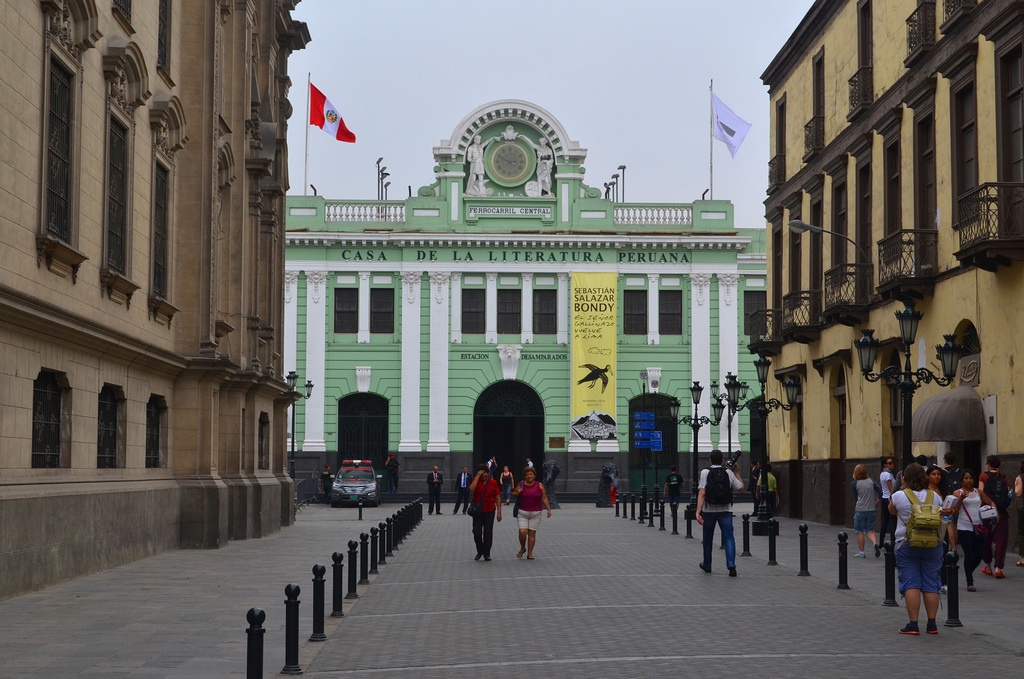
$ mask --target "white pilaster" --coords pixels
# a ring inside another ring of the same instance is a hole
[[[710,347],[710,273],[694,273],[690,275],[691,293],[690,325],[691,329],[691,371],[692,379],[699,382],[704,389],[697,414],[711,416],[710,405],[711,358]],[[700,431],[700,437],[698,441],[698,450],[711,451],[711,427],[703,427]],[[692,414],[692,402],[688,414]]]
[[[485,342],[491,344],[497,344],[497,273],[486,273],[485,324]]]
[[[521,335],[523,344],[529,344],[533,343],[533,302],[532,285],[533,273],[522,273],[522,304]]]
[[[417,271],[410,271],[402,273],[402,336],[401,359],[402,368],[400,404],[401,414],[399,452],[422,452],[419,427],[420,419],[420,360],[421,338],[421,295],[422,273]]]
[[[568,288],[569,274],[565,273],[559,273],[557,283],[557,317],[556,321],[557,337],[557,343],[562,344],[568,344],[568,313],[569,309],[568,296]]]
[[[451,343],[457,344],[462,342],[461,319],[462,314],[461,287],[461,273],[457,272],[451,274],[450,296],[451,316]]]
[[[450,447],[448,426],[449,422],[449,344],[448,339],[449,317],[449,286],[451,278],[450,272],[430,272],[431,292],[429,306],[430,311],[429,356],[429,432],[427,446],[427,452],[450,452]]]
[[[660,274],[648,274],[648,345],[655,345],[660,343],[660,325],[659,288]]]
[[[326,305],[327,271],[306,271],[307,294],[306,315],[306,354],[305,375],[300,374],[296,389],[301,391],[306,380],[312,381],[314,385],[310,398],[304,400],[304,437],[302,451],[325,451],[326,447],[324,432],[325,416],[324,404],[326,328]]]
[[[359,272],[358,307],[358,326],[357,343],[369,343],[370,337],[370,272]]]
[[[290,270],[285,272],[284,281],[284,353],[282,369],[282,379],[290,370],[297,370],[297,318],[298,306],[297,293],[298,271]]]
[[[738,373],[738,328],[739,324],[737,294],[739,275],[734,273],[721,274],[717,275],[719,293],[718,304],[719,327],[718,332],[719,344],[717,348],[720,375],[718,379],[724,390],[726,372]],[[720,426],[719,448],[724,451],[728,446],[730,433],[727,429],[729,416],[725,415]],[[739,449],[739,424],[740,412],[733,419],[731,437],[733,450]]]

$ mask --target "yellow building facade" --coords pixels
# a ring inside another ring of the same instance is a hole
[[[1014,414],[1015,387],[1022,376],[1014,364],[1021,350],[1019,298],[1024,286],[1024,101],[1021,91],[1024,15],[1019,4],[1008,1],[818,0],[761,77],[770,90],[772,132],[767,201],[769,286],[768,307],[759,317],[750,350],[770,356],[775,378],[799,377],[803,399],[792,411],[771,413],[768,425],[769,448],[783,489],[782,513],[839,524],[852,523],[853,500],[849,482],[855,465],[863,462],[877,479],[880,455],[928,456],[931,463],[952,451],[958,466],[983,471],[986,455],[999,453],[1007,476],[1016,476],[1024,442],[1024,422]],[[870,328],[880,344],[874,374],[893,364],[897,372],[914,374],[913,415],[907,422],[898,385],[890,380],[869,381],[862,374],[855,343]],[[920,367],[942,376],[935,350],[951,334],[965,352],[950,386],[921,378]],[[909,302],[922,317],[908,360],[896,316]],[[773,381],[774,395],[781,398],[781,382]]]

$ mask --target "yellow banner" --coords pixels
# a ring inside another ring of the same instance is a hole
[[[617,274],[605,272],[574,272],[572,276],[572,384],[571,439],[616,439],[615,398],[616,390],[615,385],[617,326]]]

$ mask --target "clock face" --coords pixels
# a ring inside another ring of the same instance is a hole
[[[514,141],[507,141],[499,144],[490,151],[487,164],[488,173],[493,180],[501,185],[510,187],[522,184],[533,172],[533,161],[532,154]]]

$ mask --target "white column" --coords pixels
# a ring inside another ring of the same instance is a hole
[[[568,344],[568,313],[569,309],[568,294],[568,286],[569,274],[565,273],[559,273],[557,283],[557,316],[556,320],[557,338],[557,343],[562,344]]]
[[[297,370],[297,326],[298,306],[297,293],[298,271],[290,270],[285,272],[284,283],[284,336],[283,340],[284,346],[284,352],[281,377],[285,376],[290,370]]]
[[[306,271],[307,294],[306,315],[306,353],[305,376],[301,372],[295,389],[302,391],[306,380],[312,381],[314,385],[310,398],[304,400],[304,437],[302,451],[326,451],[326,444],[324,435],[325,415],[325,400],[324,396],[325,376],[326,320],[327,317],[326,304],[327,271]]]
[[[452,273],[450,292],[451,320],[451,343],[457,344],[462,342],[461,319],[462,305],[461,296],[461,273]]]
[[[486,273],[485,324],[485,343],[496,344],[497,342],[497,273]]]
[[[660,343],[660,323],[659,288],[660,274],[648,274],[648,345],[655,345]]]
[[[357,343],[369,343],[370,337],[370,272],[359,272],[358,307],[358,326]]]
[[[719,344],[717,348],[720,372],[718,379],[724,391],[725,373],[729,372],[738,373],[738,329],[739,321],[738,314],[737,291],[739,277],[736,273],[717,274],[719,295],[718,304],[719,327],[718,332]],[[725,450],[729,443],[728,418],[727,414],[720,425],[719,448]],[[739,420],[741,413],[737,413],[733,419],[731,437],[733,450],[739,449]]]
[[[690,275],[691,293],[690,325],[691,333],[691,373],[693,381],[699,381],[704,388],[697,414],[711,416],[710,401],[711,362],[710,343],[710,273],[694,273]],[[700,431],[700,437],[698,441],[698,449],[706,452],[712,449],[710,427],[703,427]],[[692,403],[690,403],[687,414],[692,415]]]
[[[430,272],[431,292],[429,303],[430,314],[429,353],[429,433],[427,445],[427,452],[450,452],[448,423],[449,425],[449,344],[448,340],[449,322],[449,283],[452,275],[447,272]]]
[[[422,273],[417,271],[409,271],[402,274],[402,302],[401,306],[402,334],[401,361],[402,366],[400,403],[401,413],[399,452],[422,452],[420,436],[420,361],[421,339],[421,295]]]
[[[521,339],[524,344],[529,344],[533,343],[533,317],[532,273],[522,273],[522,305]]]

